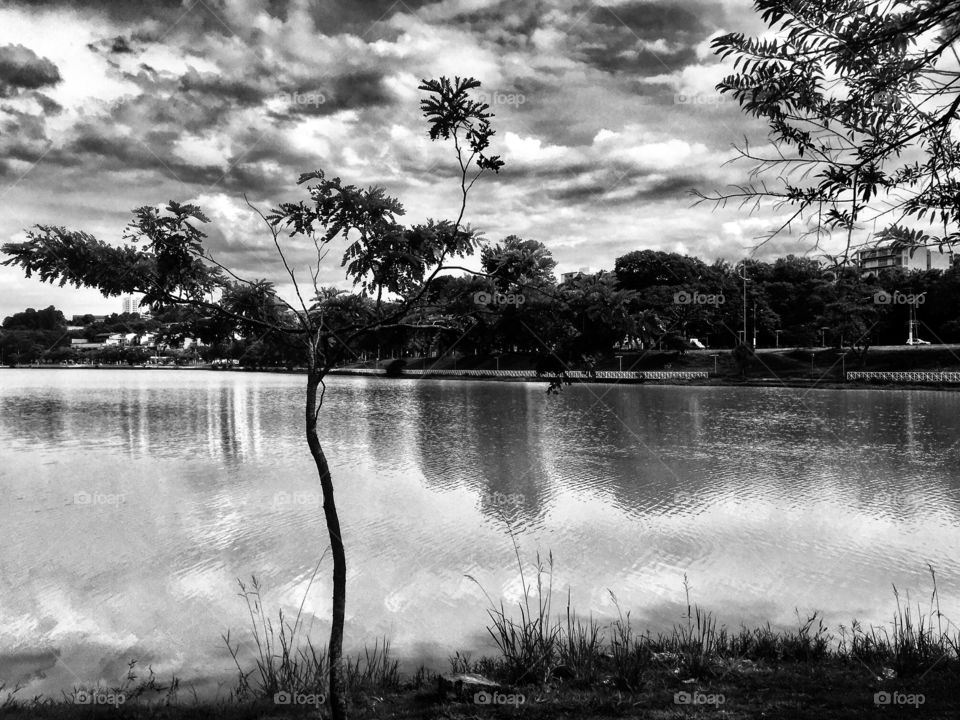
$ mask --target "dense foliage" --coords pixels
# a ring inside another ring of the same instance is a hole
[[[685,351],[692,337],[713,348],[734,348],[743,328],[743,269],[721,261],[710,265],[697,258],[647,250],[631,252],[616,259],[614,272],[602,271],[557,283],[553,274],[556,262],[543,244],[511,236],[481,250],[485,274],[445,275],[434,279],[411,321],[356,334],[341,355],[344,363],[365,359],[456,354],[528,353],[582,368],[617,351],[654,348]],[[788,256],[772,262],[746,261],[746,300],[748,345],[756,338],[757,347],[839,345],[862,352],[872,345],[903,345],[908,335],[910,305],[882,299],[914,297],[918,336],[934,343],[960,343],[960,269],[920,271],[893,269],[863,277],[854,269],[825,271],[815,259]],[[116,314],[66,333],[62,314],[53,308],[20,312],[4,320],[0,344],[7,362],[89,360],[101,362],[144,362],[142,347],[69,350],[70,337],[96,339],[108,333],[151,333],[158,349],[150,351],[180,361],[226,359],[248,367],[294,367],[302,364],[302,348],[286,333],[249,326],[194,308],[171,308],[152,317]],[[375,298],[328,287],[320,288],[311,307],[335,335],[378,313]],[[262,311],[264,299],[239,293],[229,296],[232,310],[241,315]],[[381,300],[379,313],[391,314],[397,303]],[[190,350],[181,349],[188,338],[201,341]]]

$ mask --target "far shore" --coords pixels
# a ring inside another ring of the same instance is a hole
[[[844,380],[834,377],[744,377],[714,374],[706,378],[675,379],[633,378],[615,378],[571,379],[571,384],[605,384],[751,388],[792,388],[816,390],[931,390],[951,392],[960,391],[960,384],[940,383]],[[10,367],[2,365],[1,370],[18,369],[47,370],[124,370],[206,371],[252,373],[306,374],[305,368],[260,367],[215,367],[208,364],[190,365],[122,365],[94,364],[63,365],[53,364],[32,364]],[[389,375],[385,372],[371,373],[369,368],[337,368],[328,373],[333,376],[367,377],[379,381],[414,380],[425,379],[451,381],[525,383],[533,382],[546,384],[550,379],[546,376],[513,377],[481,374],[477,375],[437,373]],[[906,368],[902,372],[912,371]],[[448,371],[452,368],[441,368]]]

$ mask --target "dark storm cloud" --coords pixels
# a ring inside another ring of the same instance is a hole
[[[685,6],[660,2],[646,2],[612,7],[595,7],[588,12],[586,21],[577,24],[570,31],[572,49],[583,61],[606,72],[652,75],[674,72],[696,61],[695,47],[708,35],[710,28],[702,14]]]
[[[285,117],[300,115],[327,115],[344,110],[383,106],[392,103],[394,98],[384,83],[384,75],[377,71],[369,70],[342,75],[338,77],[318,81],[317,88],[286,89],[279,95],[287,100],[288,106]]]
[[[102,50],[110,54],[133,54],[135,51],[128,40],[123,36],[117,36],[111,39],[105,39],[95,43],[91,43],[86,46],[94,52],[99,52]],[[131,38],[142,40],[146,38],[139,38]]]
[[[61,81],[59,70],[55,64],[48,59],[39,57],[36,53],[20,44],[0,46],[0,97],[8,97],[22,90],[35,90],[43,87],[55,85]]]
[[[696,61],[696,52],[692,45],[670,51],[658,49],[636,48],[630,38],[627,38],[625,47],[614,55],[610,54],[609,47],[590,47],[581,49],[581,57],[591,65],[606,72],[617,73],[638,73],[646,75],[666,74],[679,70]]]
[[[595,7],[590,16],[594,23],[612,28],[625,28],[637,37],[649,40],[655,40],[659,38],[672,39],[698,37],[706,33],[709,27],[704,14],[704,9],[697,4],[686,3],[646,2],[633,3],[609,7]]]
[[[111,52],[116,53],[132,53],[133,51],[125,38],[121,36],[117,36],[113,41],[111,45]]]
[[[22,0],[15,0],[15,4],[25,9],[48,8],[68,8],[106,15],[121,21],[138,21],[146,17],[154,16],[160,16],[172,11],[181,10],[196,4],[196,0],[44,0],[30,0],[26,3]]]
[[[0,121],[0,155],[8,160],[17,160],[32,165],[42,158],[49,148],[50,142],[47,136],[44,120],[41,116],[23,112],[3,105],[0,109],[8,116]]]
[[[39,92],[34,94],[34,98],[39,102],[43,111],[44,115],[49,116],[59,115],[63,110],[62,106],[51,98]]]
[[[582,179],[571,185],[555,189],[547,189],[546,194],[551,200],[568,204],[577,204],[597,202],[613,205],[657,201],[688,199],[690,189],[700,186],[704,181],[704,176],[693,174],[683,174],[652,178],[635,172],[622,177],[614,173],[605,173],[601,179]]]
[[[31,13],[45,10],[70,9],[94,22],[103,19],[132,27],[151,25],[157,28],[157,37],[164,38],[177,34],[192,34],[232,36],[236,31],[223,19],[227,16],[223,6],[226,0],[28,0],[13,0],[14,5]],[[131,39],[136,40],[138,36],[135,32]],[[105,49],[111,49],[109,43]]]
[[[350,33],[363,37],[379,36],[388,30],[387,23],[394,15],[415,12],[419,9],[432,4],[433,0],[367,0],[360,2],[353,0],[318,0],[310,6],[310,14],[318,30],[327,35],[342,33]]]
[[[199,94],[209,99],[220,100],[228,100],[242,107],[257,105],[276,92],[274,88],[267,87],[262,78],[252,77],[258,74],[252,67],[244,78],[230,79],[226,78],[222,75],[211,73],[202,74],[192,69],[186,74],[180,78],[180,88],[183,92]]]
[[[177,158],[170,150],[173,133],[159,131],[147,133],[142,139],[109,132],[105,129],[88,126],[72,141],[65,146],[50,153],[46,158],[63,166],[86,167],[95,167],[102,172],[124,172],[151,171],[166,175],[172,179],[187,185],[195,184],[209,186],[219,181],[225,173],[221,167],[189,163]]]

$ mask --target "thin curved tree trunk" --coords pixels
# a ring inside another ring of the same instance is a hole
[[[307,441],[318,471],[324,502],[323,506],[333,562],[333,587],[332,620],[328,652],[330,665],[329,673],[329,697],[333,720],[345,720],[347,716],[342,653],[346,592],[346,562],[338,515],[335,503],[332,479],[328,463],[317,435],[317,392],[323,375],[316,367],[315,361],[310,361],[308,371],[305,426]]]

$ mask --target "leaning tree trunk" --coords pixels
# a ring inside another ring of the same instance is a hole
[[[333,562],[333,587],[332,620],[329,644],[329,697],[333,720],[343,720],[347,717],[342,653],[346,587],[346,566],[345,555],[329,466],[317,434],[317,392],[322,376],[312,362],[308,371],[306,409],[306,439],[318,470],[324,502],[323,506]]]

